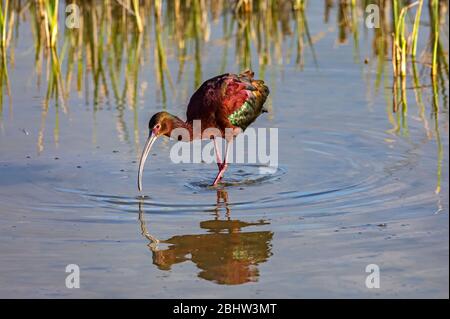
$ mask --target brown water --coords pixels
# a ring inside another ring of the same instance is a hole
[[[310,1],[307,12],[310,32],[315,39],[316,65],[310,48],[304,48],[304,68],[297,66],[292,51],[292,37],[283,37],[281,58],[262,68],[253,47],[251,63],[258,77],[264,77],[271,90],[268,114],[263,114],[253,126],[279,128],[279,168],[255,164],[232,164],[224,179],[233,182],[215,189],[204,186],[214,179],[215,164],[173,164],[169,158],[170,140],[158,141],[145,168],[143,198],[136,188],[137,160],[147,136],[147,122],[152,114],[166,107],[168,111],[184,117],[185,106],[196,85],[197,76],[205,80],[222,72],[224,62],[226,71],[237,72],[241,69],[234,56],[235,37],[225,42],[222,33],[224,18],[209,22],[210,38],[202,45],[199,72],[194,51],[189,48],[183,75],[177,80],[178,60],[168,43],[167,65],[174,82],[173,88],[165,81],[165,94],[155,68],[154,35],[150,34],[139,65],[135,107],[128,98],[115,99],[111,91],[106,98],[101,87],[98,99],[92,83],[78,95],[74,82],[64,108],[59,98],[49,99],[48,110],[44,104],[48,82],[45,59],[41,77],[38,73],[29,20],[21,23],[13,61],[9,58],[10,97],[5,95],[0,125],[0,297],[136,297],[140,298],[271,297],[448,297],[449,284],[448,109],[448,81],[438,93],[439,109],[437,120],[431,109],[433,98],[428,77],[423,78],[425,111],[423,117],[413,90],[408,90],[408,112],[405,118],[391,112],[389,62],[384,80],[376,90],[377,64],[372,56],[371,35],[362,29],[356,54],[351,37],[345,44],[338,44],[335,7],[328,25],[323,22],[323,2]],[[67,289],[65,267],[69,264],[78,264],[81,272],[80,289]],[[366,289],[367,264],[377,264],[380,268],[382,286],[378,289]]]

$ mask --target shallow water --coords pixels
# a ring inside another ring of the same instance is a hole
[[[335,23],[322,24],[323,4],[313,1],[308,8],[311,34],[321,36],[314,46],[318,62],[315,66],[311,51],[305,50],[305,66],[303,70],[287,57],[266,67],[264,78],[271,89],[269,114],[263,114],[253,126],[278,128],[279,167],[275,168],[259,164],[232,164],[219,188],[208,187],[216,171],[216,164],[173,164],[169,157],[171,140],[157,141],[144,171],[144,193],[139,195],[136,184],[137,160],[147,136],[147,122],[151,114],[162,109],[163,104],[150,50],[141,67],[136,107],[105,98],[93,103],[93,88],[85,95],[72,92],[67,102],[68,112],[51,99],[48,111],[44,113],[45,85],[37,86],[30,28],[27,21],[20,24],[20,39],[15,50],[14,66],[10,68],[11,106],[5,98],[0,130],[0,297],[136,297],[140,298],[203,297],[289,297],[448,297],[449,248],[448,145],[448,82],[439,100],[442,106],[436,123],[430,112],[432,93],[423,94],[427,110],[423,119],[412,89],[408,91],[409,105],[407,124],[398,129],[390,122],[392,114],[386,103],[386,89],[375,90],[376,63],[355,63],[352,43],[337,45]],[[211,23],[211,37],[202,50],[201,80],[205,80],[219,73],[224,48],[221,30],[223,22],[221,17],[217,23]],[[183,117],[185,105],[194,88],[193,61],[187,59],[188,68],[174,89],[167,88],[167,110]],[[81,272],[81,289],[67,289],[65,267],[69,264],[78,264]],[[377,264],[380,268],[382,286],[378,289],[366,289],[367,264]],[[361,34],[359,57],[371,59],[371,36]],[[227,59],[227,71],[240,72],[232,54]],[[176,75],[177,59],[169,53],[167,62],[171,72]],[[253,66],[259,78],[258,60],[253,52]]]

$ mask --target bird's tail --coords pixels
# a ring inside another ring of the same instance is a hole
[[[260,80],[254,80],[253,79],[252,84],[256,89],[257,90],[252,93],[255,95],[258,105],[261,105],[262,109],[262,112],[268,111],[267,110],[263,108],[263,104],[264,104],[270,92],[269,93],[269,88],[265,85],[264,81]]]
[[[248,69],[246,70],[240,74],[240,76],[245,77],[246,77],[250,80],[252,80],[254,77],[254,72],[250,69]]]
[[[267,112],[267,111],[263,106],[269,94],[269,89],[265,84],[263,80],[255,80],[254,77],[254,73],[251,69],[247,69],[238,76],[243,77],[247,79],[247,81],[251,83],[252,91],[253,94],[256,101],[256,105],[261,108],[262,113],[263,112]]]

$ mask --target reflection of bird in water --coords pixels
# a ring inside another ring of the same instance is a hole
[[[208,129],[207,138],[213,138],[217,163],[219,171],[213,183],[215,186],[222,178],[224,173],[228,166],[228,154],[233,138],[248,127],[265,110],[263,106],[269,93],[269,89],[262,80],[255,80],[253,71],[248,70],[240,74],[223,74],[205,81],[192,96],[187,107],[187,120],[184,121],[173,115],[166,112],[159,112],[153,115],[149,122],[149,136],[143,150],[139,164],[138,187],[142,191],[142,174],[144,165],[153,144],[159,136],[171,136],[173,129],[185,129],[189,134],[189,140],[202,139],[202,135],[195,134],[194,121],[199,119],[201,126],[201,134]],[[222,137],[228,141],[223,161],[217,144],[216,137]]]
[[[259,276],[257,265],[266,261],[271,256],[270,245],[273,235],[271,231],[241,232],[244,227],[267,225],[267,221],[247,222],[230,219],[227,198],[227,192],[223,190],[217,190],[217,196],[216,215],[214,219],[200,222],[200,228],[207,230],[208,234],[182,235],[174,236],[161,242],[148,233],[144,219],[142,203],[139,204],[140,213],[139,217],[142,233],[150,242],[149,246],[153,255],[153,262],[160,270],[170,270],[172,265],[190,260],[201,270],[197,276],[221,284],[239,284],[257,281]],[[225,221],[220,219],[220,208],[224,204],[227,213]],[[157,247],[159,242],[170,245],[165,249],[161,250]]]

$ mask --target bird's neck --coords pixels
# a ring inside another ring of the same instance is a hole
[[[171,135],[174,135],[172,134],[175,129],[177,134],[179,133],[183,135],[183,141],[191,141],[197,137],[194,137],[193,126],[191,122],[186,122],[182,120],[176,116],[173,116],[172,125]],[[177,129],[180,129],[179,132]]]

